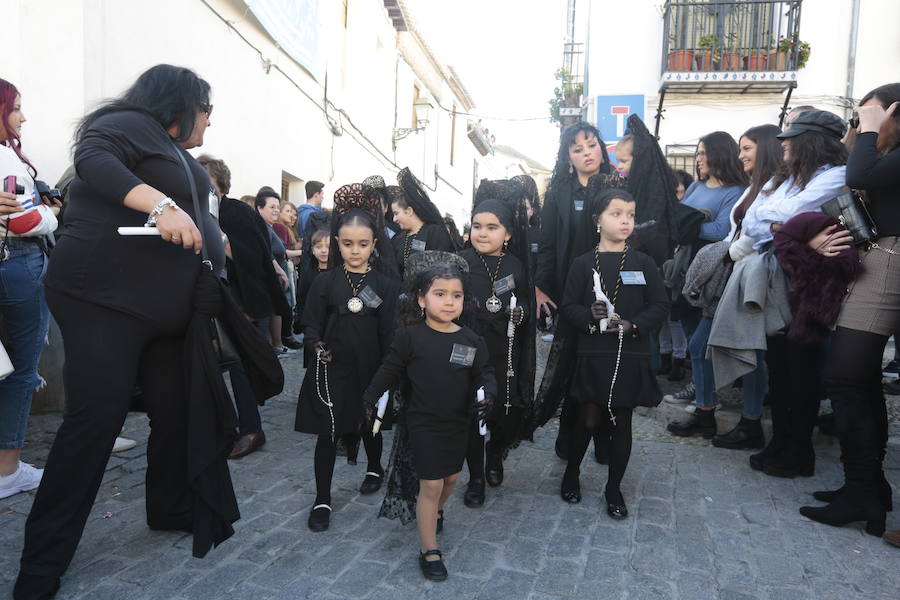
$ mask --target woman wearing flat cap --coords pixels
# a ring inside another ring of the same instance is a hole
[[[774,232],[795,215],[806,212],[819,212],[822,205],[842,192],[845,186],[847,151],[842,142],[847,126],[841,118],[827,111],[811,110],[798,115],[788,129],[778,135],[784,151],[784,162],[748,210],[742,225],[742,234],[754,239],[753,249],[762,252],[768,250],[772,243]],[[767,359],[772,390],[773,437],[763,451],[750,457],[751,467],[777,477],[813,476],[815,457],[812,441],[812,431],[818,414],[819,394],[817,361],[820,353],[820,343],[798,343],[783,335],[767,336]]]

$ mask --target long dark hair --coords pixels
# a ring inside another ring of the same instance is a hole
[[[391,245],[386,239],[383,219],[375,218],[369,211],[356,207],[344,213],[333,212],[328,265],[329,269],[342,266],[343,262],[337,238],[341,228],[350,225],[368,227],[372,232],[375,243],[370,262],[375,269],[392,278],[399,279],[396,263]],[[377,204],[380,208],[380,199]],[[380,210],[376,213],[380,216]]]
[[[748,129],[741,137],[746,137],[756,144],[756,160],[750,178],[750,187],[734,214],[745,215],[748,208],[752,204],[764,185],[771,179],[783,164],[783,151],[779,140],[776,136],[781,133],[781,129],[775,125],[767,124]]]
[[[900,83],[893,83],[880,86],[871,91],[864,96],[859,104],[862,105],[870,100],[875,99],[886,109],[895,102],[900,102]],[[900,108],[897,108],[892,116],[895,122],[895,128],[893,134],[883,141],[880,137],[878,143],[878,149],[881,154],[885,154],[896,148],[900,147]]]
[[[731,135],[723,131],[715,131],[700,138],[699,143],[703,143],[706,154],[706,160],[709,172],[708,176],[713,176],[724,186],[734,186],[747,187],[749,180],[738,158],[739,149],[737,144]],[[699,180],[705,181],[697,167],[697,176]]]
[[[832,136],[814,131],[807,131],[790,138],[790,150],[788,158],[776,172],[772,184],[763,191],[767,196],[784,183],[790,177],[794,178],[793,185],[803,190],[813,178],[817,170],[826,164],[833,167],[845,165],[848,157],[848,150],[841,140]]]
[[[612,169],[610,165],[608,153],[599,131],[594,125],[586,122],[578,122],[566,128],[561,134],[556,163],[548,189],[555,191],[562,182],[569,180],[572,176],[569,172],[570,163],[569,158],[569,147],[573,145],[578,134],[583,132],[586,137],[595,137],[600,145],[603,159],[603,163],[600,167],[600,173],[609,173]]]
[[[27,166],[33,178],[37,178],[37,173],[36,169],[30,161],[26,158],[21,149],[21,140],[16,132],[9,130],[9,124],[8,120],[13,110],[16,98],[21,96],[18,90],[12,83],[0,78],[0,125],[6,133],[7,139],[2,144],[8,145],[22,162]]]
[[[190,69],[160,63],[142,73],[131,87],[120,96],[106,101],[82,119],[75,132],[75,144],[80,143],[90,126],[99,118],[110,113],[129,110],[142,112],[154,118],[165,130],[177,124],[179,131],[176,142],[184,142],[189,138],[193,130],[197,112],[210,109],[210,85]]]

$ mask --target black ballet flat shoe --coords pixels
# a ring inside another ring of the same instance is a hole
[[[15,600],[48,600],[54,597],[60,588],[60,577],[48,577],[29,574],[20,571],[15,583],[12,598]]]
[[[442,553],[435,548],[419,554],[419,563],[423,576],[428,580],[437,582],[446,580],[448,575],[447,569],[442,560]],[[427,556],[438,556],[437,560],[431,561],[427,560]]]
[[[331,507],[326,504],[319,504],[314,506],[308,519],[308,528],[314,532],[322,532],[328,530],[330,523],[330,515],[332,511]]]
[[[578,476],[568,476],[564,474],[560,493],[563,500],[570,504],[577,504],[581,502],[582,498],[580,486],[580,481]]]
[[[368,495],[376,492],[382,487],[382,474],[380,473],[370,471],[365,474],[365,478],[359,490],[361,494]]]
[[[464,497],[464,505],[471,508],[478,508],[482,507],[485,501],[485,479],[477,478],[469,481]]]
[[[436,527],[436,534],[442,533],[444,525],[444,509],[439,509],[438,512],[438,517]]]
[[[492,487],[497,487],[502,484],[504,477],[504,471],[502,459],[502,454],[496,454],[490,453],[486,455],[486,483]]]
[[[622,520],[627,518],[629,514],[623,496],[620,491],[613,494],[606,492],[605,494],[607,505],[607,514],[612,518],[616,520]]]

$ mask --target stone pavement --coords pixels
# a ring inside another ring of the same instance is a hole
[[[334,483],[332,528],[314,535],[305,526],[314,495],[312,472],[314,437],[293,432],[294,409],[302,371],[299,354],[285,360],[289,388],[261,410],[269,443],[259,452],[231,464],[242,515],[234,536],[202,560],[190,557],[191,537],[146,529],[143,502],[147,421],[144,415],[130,414],[125,434],[140,441],[136,448],[113,456],[78,551],[57,597],[61,599],[335,599],[400,600],[426,598],[544,600],[563,597],[595,598],[848,599],[895,599],[900,596],[900,551],[854,527],[832,528],[802,519],[796,507],[812,501],[809,492],[840,485],[837,443],[831,438],[817,437],[818,460],[815,478],[791,480],[771,478],[748,468],[748,452],[721,450],[704,445],[676,443],[663,430],[663,422],[650,416],[635,416],[635,446],[623,489],[632,516],[621,523],[608,519],[602,499],[606,470],[587,457],[583,469],[584,502],[574,507],[561,502],[558,493],[563,464],[553,455],[554,426],[539,432],[534,444],[525,444],[510,455],[503,487],[490,491],[486,505],[478,511],[464,507],[459,489],[447,506],[445,531],[439,539],[451,575],[445,583],[424,582],[416,563],[416,527],[376,518],[380,497],[361,496],[357,491],[365,466],[350,467],[339,457]],[[21,549],[23,526],[34,495],[22,494],[0,501],[0,597],[9,597]],[[33,417],[25,459],[42,465],[61,417],[55,414]],[[889,450],[889,480],[900,482],[896,435]],[[888,528],[900,528],[900,514],[889,517]]]

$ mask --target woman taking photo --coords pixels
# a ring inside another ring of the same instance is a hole
[[[0,180],[14,179],[22,194],[7,193],[0,188],[0,232],[0,311],[8,336],[7,349],[14,367],[13,373],[0,382],[0,498],[6,498],[20,492],[34,489],[39,485],[43,471],[20,461],[20,454],[24,443],[33,391],[43,383],[37,370],[49,326],[49,312],[45,300],[42,280],[46,261],[46,243],[43,237],[56,229],[58,208],[51,208],[43,204],[35,191],[36,171],[21,150],[21,128],[26,119],[22,109],[22,100],[16,86],[0,78]]]
[[[148,525],[153,529],[198,532],[204,523],[194,521],[197,494],[189,484],[184,338],[193,310],[193,297],[201,267],[200,250],[204,239],[215,274],[224,268],[224,246],[208,207],[210,182],[205,169],[185,151],[201,145],[212,109],[209,84],[187,69],[159,64],[142,74],[128,91],[85,116],[75,134],[74,159],[77,175],[70,188],[66,233],[55,250],[46,275],[47,301],[63,335],[66,358],[64,373],[68,409],[48,456],[43,479],[26,524],[21,566],[14,593],[15,599],[52,597],[72,559],[101,482],[112,446],[126,416],[135,384],[141,387],[152,426],[147,450],[146,503]],[[116,227],[146,225],[156,225],[161,236],[120,237]],[[196,184],[201,214],[194,215],[192,197],[182,159],[186,160]],[[204,228],[203,238],[194,221]]]
[[[840,526],[856,521],[866,521],[866,533],[882,535],[886,511],[891,509],[891,486],[884,477],[883,467],[888,431],[887,413],[881,386],[882,357],[887,338],[900,327],[900,201],[900,82],[882,86],[868,93],[856,108],[857,134],[847,162],[846,183],[850,188],[864,191],[868,208],[879,237],[862,255],[863,273],[851,287],[838,320],[826,369],[825,385],[834,410],[836,426],[840,441],[845,483],[839,490],[814,493],[816,499],[830,503],[823,507],[802,507],[799,512],[808,518],[831,525]],[[834,256],[853,242],[846,231],[832,236],[833,228],[828,228],[809,244],[826,257]],[[896,545],[900,544],[900,531],[885,532],[885,539]]]
[[[731,212],[747,185],[748,177],[738,157],[739,153],[738,145],[728,133],[717,131],[702,137],[698,143],[696,162],[698,179],[686,191],[683,203],[706,214],[706,222],[700,225],[699,237],[692,246],[693,256],[702,246],[725,239],[729,232]],[[706,357],[706,347],[709,337],[712,321],[711,317],[699,315],[699,310],[689,306],[682,296],[673,305],[672,321],[682,321],[688,336],[692,370],[691,374],[697,410],[686,421],[669,423],[667,430],[674,435],[687,437],[699,434],[706,438],[711,438],[717,434],[714,411],[716,404],[712,365]],[[687,399],[682,393],[666,397],[667,401],[680,402],[679,397]]]

